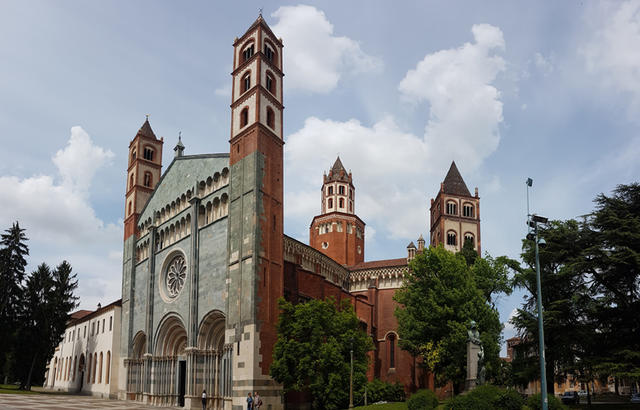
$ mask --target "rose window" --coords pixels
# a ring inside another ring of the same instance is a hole
[[[166,285],[167,291],[170,297],[174,298],[179,294],[183,287],[186,280],[187,269],[185,260],[183,256],[176,256],[170,263],[167,269],[166,278]]]

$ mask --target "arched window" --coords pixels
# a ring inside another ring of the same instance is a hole
[[[449,231],[447,234],[447,245],[457,246],[457,241],[456,234],[454,231]]]
[[[267,124],[270,128],[274,129],[275,127],[275,115],[273,110],[269,107],[268,106],[266,111],[267,117]]]
[[[349,202],[349,212],[352,212],[353,211],[353,207],[352,202]]]
[[[99,366],[98,379],[98,383],[102,383],[102,374],[103,358],[103,354],[101,351],[99,358]]]
[[[152,176],[150,172],[145,172],[144,177],[144,186],[149,187],[151,187],[152,183]]]
[[[344,208],[344,200],[343,198],[339,198],[339,208]]]
[[[246,107],[241,111],[240,116],[240,125],[241,127],[245,127],[248,123],[248,116],[249,114],[248,107]]]
[[[474,217],[474,207],[472,204],[466,203],[463,206],[463,216],[466,217]]]
[[[266,60],[270,62],[274,62],[275,52],[271,46],[265,42],[264,48],[264,52]]]
[[[75,356],[73,362],[73,366],[72,381],[75,381],[76,376],[77,364],[77,356]]]
[[[396,338],[394,334],[390,334],[388,337],[389,347],[389,368],[395,368],[395,344]]]
[[[328,195],[333,195],[333,186],[329,186],[328,189]]]
[[[275,94],[275,79],[273,75],[271,73],[267,72],[266,77],[266,89],[273,94]]]
[[[457,215],[457,204],[454,202],[447,202],[446,206],[447,214],[453,215]]]
[[[465,233],[464,237],[465,243],[469,240],[475,249],[475,245],[474,236],[472,233]]]
[[[96,382],[97,364],[97,353],[94,353],[93,362],[92,383],[94,383]]]
[[[129,202],[129,207],[128,214],[131,215],[132,211],[132,202]]]
[[[133,188],[134,184],[134,174],[131,174],[129,184],[129,189]]]
[[[107,351],[106,360],[105,379],[105,383],[108,384],[109,384],[110,372],[110,360],[111,358],[110,351]]]
[[[87,381],[86,379],[87,384],[91,382],[91,378],[92,360],[90,353],[88,356],[87,365]]]
[[[149,147],[145,147],[143,153],[144,159],[151,161],[153,161],[154,151],[153,149]]]
[[[338,188],[339,194],[341,195],[345,195],[345,187],[341,185]]]
[[[329,209],[333,208],[333,199],[331,198],[329,198],[328,203],[328,208],[331,208]]]
[[[248,73],[244,75],[242,79],[242,91],[243,93],[247,91],[251,88],[251,77],[250,73]]]
[[[252,42],[249,46],[245,46],[245,47],[242,52],[242,62],[244,62],[246,61],[252,57],[254,53],[254,46]]]

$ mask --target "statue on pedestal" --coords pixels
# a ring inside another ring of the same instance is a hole
[[[482,344],[476,322],[471,320],[469,331],[468,329],[467,352],[467,371],[466,390],[471,390],[480,384],[484,384],[486,375],[484,350]]]

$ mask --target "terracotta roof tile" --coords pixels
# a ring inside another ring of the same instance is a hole
[[[407,266],[407,258],[399,258],[397,259],[393,259],[373,261],[364,262],[348,267],[350,271],[366,269],[379,268],[399,266]]]
[[[453,160],[451,166],[443,182],[444,193],[449,194],[464,196],[470,197],[471,195],[454,161]]]

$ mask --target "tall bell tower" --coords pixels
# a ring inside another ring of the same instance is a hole
[[[480,199],[477,186],[473,197],[469,191],[455,163],[453,161],[435,199],[431,199],[430,213],[431,223],[430,231],[431,245],[436,246],[441,244],[448,250],[455,252],[460,251],[464,245],[465,241],[470,241],[477,252],[481,256],[480,213]]]
[[[355,190],[351,172],[347,173],[339,157],[338,157],[328,174],[324,174],[321,192],[321,214],[313,218],[310,228],[310,246],[322,252],[340,264],[351,266],[364,261],[364,234],[365,224],[355,213]]]
[[[129,145],[129,156],[127,174],[127,182],[125,208],[125,225],[124,240],[135,234],[137,235],[137,219],[159,180],[161,172],[163,139],[157,139],[151,127],[147,118]]]
[[[276,338],[276,323],[278,316],[277,300],[283,293],[283,182],[282,79],[282,42],[274,34],[260,15],[243,36],[234,41],[234,52],[231,115],[228,251],[227,343],[232,343],[235,350],[233,368],[234,393],[233,406],[245,405],[246,392],[259,390],[266,408],[282,408],[281,389],[269,376],[272,353]]]

